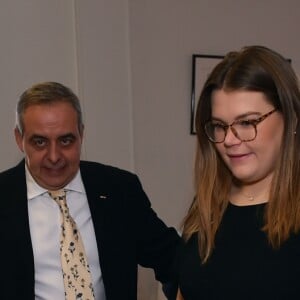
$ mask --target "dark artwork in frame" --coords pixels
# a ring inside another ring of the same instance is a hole
[[[193,54],[192,59],[192,82],[191,105],[191,117],[190,132],[192,135],[196,135],[195,123],[195,119],[197,106],[199,99],[200,94],[202,90],[204,84],[208,76],[213,69],[225,56],[219,55],[211,55]]]
[[[223,55],[216,55],[196,54],[192,54],[192,82],[191,105],[191,117],[190,130],[190,134],[194,135],[196,134],[195,121],[196,111],[201,91],[208,76],[213,69],[225,56]],[[293,62],[289,57],[285,59],[291,64]]]

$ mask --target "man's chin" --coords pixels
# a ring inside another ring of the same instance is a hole
[[[62,188],[67,184],[66,181],[67,180],[58,180],[58,178],[46,178],[48,179],[41,180],[37,183],[40,185],[44,188],[48,190],[57,190]]]

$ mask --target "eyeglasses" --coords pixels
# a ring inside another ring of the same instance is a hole
[[[230,128],[233,133],[240,141],[244,142],[251,141],[255,139],[257,135],[257,125],[264,120],[269,116],[274,113],[277,109],[276,108],[271,111],[267,113],[256,119],[246,120],[237,120],[232,123],[228,125],[216,120],[211,120],[207,121],[204,125],[205,132],[207,136],[210,141],[216,143],[220,143],[224,142],[229,128]]]

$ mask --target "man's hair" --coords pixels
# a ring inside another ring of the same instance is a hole
[[[35,105],[47,105],[59,102],[69,103],[74,108],[77,113],[78,121],[78,127],[81,132],[83,125],[83,121],[81,108],[80,103],[78,98],[71,89],[59,83],[55,82],[44,82],[33,85],[22,93],[17,104],[16,115],[16,126],[19,131],[21,135],[23,135],[24,127],[23,117],[25,112],[28,107]]]

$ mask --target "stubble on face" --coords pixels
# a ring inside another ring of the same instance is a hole
[[[24,130],[23,135],[15,131],[16,140],[20,150],[24,152],[27,166],[32,176],[39,185],[47,189],[58,189],[63,187],[71,181],[75,176],[79,169],[80,157],[83,132],[79,130],[77,113],[69,103],[61,102],[56,102],[49,105],[34,105],[27,108],[23,116]]]

